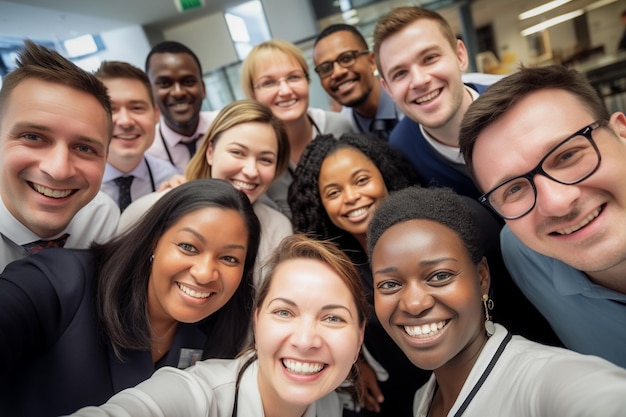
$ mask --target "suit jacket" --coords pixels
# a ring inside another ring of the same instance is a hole
[[[115,357],[99,322],[96,311],[95,294],[96,277],[95,270],[96,259],[93,252],[86,250],[49,249],[9,264],[0,277],[0,375],[0,409],[3,416],[56,416],[70,413],[84,406],[102,404],[116,392],[135,385],[151,376],[155,369],[166,365],[177,366],[181,347],[202,349],[207,336],[195,325],[179,325],[172,348],[157,364],[153,365],[150,351],[126,351],[124,363]]]

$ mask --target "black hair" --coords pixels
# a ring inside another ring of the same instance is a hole
[[[189,48],[183,44],[179,42],[173,41],[164,41],[154,46],[148,54],[145,61],[145,72],[148,73],[149,69],[150,58],[157,53],[167,53],[178,54],[182,53],[190,55],[194,60],[197,64],[200,76],[202,77],[203,73],[201,64],[199,59],[195,53]]]
[[[246,195],[225,181],[214,179],[202,179],[188,182],[173,189],[156,202],[137,223],[123,234],[104,244],[96,244],[92,246],[98,260],[96,300],[99,318],[117,356],[122,359],[124,349],[150,349],[151,343],[149,320],[147,314],[147,288],[152,266],[150,259],[160,238],[174,223],[187,214],[206,207],[217,207],[237,211],[245,222],[248,232],[248,244],[241,283],[231,298],[225,305],[202,322],[203,330],[212,332],[205,350],[205,357],[233,357],[244,345],[250,326],[253,298],[252,272],[258,248],[260,233],[260,224]]]
[[[352,33],[355,38],[362,44],[363,49],[369,49],[368,44],[366,40],[360,31],[354,26],[348,24],[342,23],[337,23],[329,26],[324,29],[319,33],[314,42],[314,46],[318,44],[319,41],[332,34],[337,32],[344,31]]]
[[[365,155],[377,167],[381,174],[389,193],[418,183],[417,175],[412,167],[404,157],[386,143],[376,138],[356,133],[347,133],[337,139],[332,135],[319,135],[305,149],[296,168],[293,183],[289,186],[288,200],[292,215],[292,221],[295,233],[305,233],[321,239],[335,239],[342,249],[362,250],[360,246],[352,235],[340,229],[332,223],[323,206],[319,190],[319,176],[322,164],[326,157],[340,149],[353,148]]]
[[[439,223],[455,232],[463,242],[473,262],[477,265],[483,258],[484,253],[480,240],[480,233],[473,211],[463,200],[460,196],[450,189],[446,188],[432,188],[410,187],[391,194],[379,205],[369,226],[367,233],[368,251],[371,255],[376,244],[383,233],[391,227],[402,222],[418,219],[429,220]]]

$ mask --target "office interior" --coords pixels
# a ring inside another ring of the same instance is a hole
[[[561,63],[573,66],[586,74],[604,98],[610,111],[622,111],[626,106],[626,53],[616,50],[626,26],[620,15],[626,10],[626,0],[384,0],[110,0],[106,2],[67,0],[17,0],[0,2],[0,76],[10,71],[23,39],[28,38],[57,50],[88,70],[94,70],[102,60],[119,60],[129,62],[141,68],[152,45],[164,40],[179,40],[196,52],[202,64],[207,91],[204,107],[208,110],[219,109],[229,102],[244,97],[238,83],[241,63],[250,47],[269,38],[285,39],[298,45],[313,69],[312,54],[313,42],[318,32],[331,23],[346,22],[358,27],[371,45],[371,36],[378,18],[396,6],[415,5],[436,10],[448,20],[459,37],[467,44],[472,60],[469,71],[507,75],[520,67]],[[310,106],[329,109],[331,103],[312,70]]]

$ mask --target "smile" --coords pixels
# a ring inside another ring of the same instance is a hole
[[[283,359],[282,362],[283,366],[288,370],[293,373],[305,375],[310,375],[318,373],[324,369],[325,365],[321,363],[307,362],[301,362],[289,359]]]
[[[447,321],[439,321],[439,322],[427,324],[419,326],[403,326],[405,331],[409,336],[414,337],[428,337],[436,335],[447,323]]]
[[[285,102],[277,103],[276,102],[276,106],[281,107],[288,107],[293,105],[298,101],[295,99],[290,100]]]
[[[191,297],[201,299],[205,299],[210,297],[213,293],[211,292],[201,293],[189,288],[178,282],[176,283],[179,289],[185,294]]]
[[[239,189],[247,190],[251,191],[258,187],[258,185],[244,182],[237,180],[233,180],[231,181],[233,185],[233,186]]]
[[[599,216],[602,209],[598,208],[591,213],[584,219],[579,223],[577,225],[556,231],[557,234],[562,235],[568,235],[575,232],[579,230],[588,224],[593,220]]]
[[[335,91],[337,91],[341,92],[353,86],[356,82],[355,80],[350,80],[343,83],[342,83],[335,88]]]
[[[441,88],[427,95],[420,97],[415,100],[415,103],[419,104],[423,104],[424,103],[432,100],[439,96],[441,92]]]
[[[360,216],[367,212],[370,206],[365,206],[367,207],[363,207],[347,212],[345,215],[346,217],[351,218]]]
[[[137,134],[116,134],[118,135],[114,135],[115,140],[116,139],[125,140],[133,140],[139,137],[141,135]]]
[[[33,183],[29,183],[34,190],[43,195],[47,197],[58,199],[64,198],[68,196],[74,192],[74,190],[57,190],[51,189],[41,185]]]

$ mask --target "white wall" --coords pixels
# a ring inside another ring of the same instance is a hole
[[[619,41],[625,29],[621,22],[621,14],[626,8],[626,0],[621,0],[604,7],[588,12],[588,23],[590,34],[592,47],[601,45],[605,45],[605,52],[610,54],[616,52]]]
[[[128,62],[143,70],[145,59],[151,48],[142,27],[138,25],[99,33],[105,45],[106,49],[99,54],[100,60],[115,60]]]
[[[262,0],[271,34],[274,38],[278,38],[294,42],[298,42],[317,35],[318,31],[316,21],[312,7],[308,0]]]

